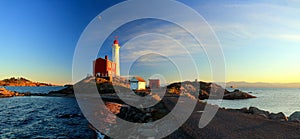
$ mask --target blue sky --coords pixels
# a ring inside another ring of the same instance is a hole
[[[300,10],[300,2],[293,0],[269,1],[212,1],[182,0],[180,1],[199,12],[210,25],[218,37],[224,53],[226,64],[227,81],[272,82],[300,82],[300,54]],[[14,76],[17,77],[25,77],[35,81],[49,82],[59,84],[71,83],[72,79],[72,63],[74,51],[78,40],[87,25],[100,13],[104,10],[121,1],[115,1],[93,0],[88,2],[81,0],[77,1],[57,0],[48,1],[34,0],[29,0],[25,2],[17,0],[0,1],[0,30],[1,66],[0,79]],[[128,23],[118,29],[107,39],[99,53],[101,57],[106,54],[110,53],[110,43],[113,39],[115,35],[119,36],[120,44],[125,46],[121,51],[121,63],[123,60],[121,73],[125,74],[131,65],[126,65],[126,60],[130,60],[130,54],[138,53],[135,47],[139,46],[138,50],[144,52],[138,54],[146,54],[152,50],[158,45],[164,46],[160,50],[165,56],[172,57],[176,57],[178,61],[182,60],[184,64],[184,53],[181,53],[180,46],[172,45],[172,39],[168,38],[169,35],[179,41],[186,41],[193,45],[193,40],[189,41],[183,32],[177,27],[169,23],[153,20],[142,20],[137,22]],[[198,50],[194,57],[200,57],[196,61],[197,68],[201,69],[200,79],[210,81],[210,75],[209,64],[202,49]],[[150,36],[133,36],[146,31],[151,32],[162,33],[159,31],[170,32],[163,36],[156,34],[150,34]],[[143,56],[133,66],[139,66],[138,63],[143,64]],[[151,44],[155,44],[155,40],[157,45],[149,46]],[[130,35],[137,38],[133,39]],[[187,78],[194,79],[192,76]],[[171,51],[174,55],[170,55]]]
[[[82,0],[77,1],[59,0],[47,1],[33,0],[29,0],[25,2],[18,0],[4,0],[0,2],[0,41],[1,54],[0,57],[2,60],[1,65],[0,79],[11,77],[24,77],[36,81],[41,81],[55,83],[59,84],[70,83],[72,78],[72,60],[75,47],[81,33],[90,21],[103,10],[117,3],[117,0],[109,3],[96,0],[91,0],[88,3]]]

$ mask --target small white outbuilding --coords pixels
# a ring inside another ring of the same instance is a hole
[[[142,77],[136,76],[134,77],[132,77],[130,81],[130,86],[131,90],[145,90],[146,88],[146,82]]]

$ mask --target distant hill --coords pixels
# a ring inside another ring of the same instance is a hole
[[[34,82],[22,77],[17,78],[13,77],[10,77],[12,78],[1,80],[0,81],[0,86],[54,86],[51,84],[46,83]]]
[[[227,88],[228,87],[239,88],[245,88],[243,87],[248,88],[300,88],[300,83],[269,83],[259,82],[251,83],[242,81],[240,82],[230,82],[226,83]]]

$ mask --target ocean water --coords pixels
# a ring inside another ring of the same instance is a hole
[[[27,97],[22,97],[0,98],[0,138],[93,138],[93,131],[88,128],[88,121],[84,117],[81,112],[78,106],[75,98],[52,97],[34,96],[25,96]]]
[[[28,96],[24,97],[0,98],[0,138],[93,138],[94,135],[92,130],[88,128],[88,121],[85,119],[78,106],[75,98],[54,97],[36,96]],[[296,111],[300,111],[300,89],[282,88],[241,88],[239,89],[245,92],[252,92],[251,94],[258,97],[253,99],[237,100],[222,100],[220,107],[231,108],[240,108],[252,106],[275,113],[282,112],[287,116]],[[24,90],[20,92],[45,93],[50,91],[62,89],[64,87],[11,87],[6,87],[7,89],[15,91]],[[214,103],[221,100],[214,100],[210,103]]]
[[[8,90],[14,91],[22,93],[28,92],[33,93],[37,93],[46,94],[50,92],[51,91],[57,91],[62,89],[66,87],[60,86],[42,86],[38,87],[22,86],[0,86],[0,88],[3,87],[7,89]]]
[[[286,116],[290,116],[293,112],[298,111],[300,111],[300,89],[298,88],[239,88],[239,90],[241,90],[245,92],[252,92],[251,95],[253,95],[257,97],[257,98],[252,99],[236,100],[222,100],[220,107],[230,108],[234,108],[237,109],[245,107],[249,108],[251,106],[257,107],[257,108],[269,111],[274,113],[283,112]],[[220,100],[212,100],[211,103],[215,104],[215,103]],[[229,88],[228,90],[230,91],[234,90]]]

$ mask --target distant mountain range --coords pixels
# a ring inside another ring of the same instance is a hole
[[[271,83],[259,82],[251,83],[242,81],[238,82],[235,82],[231,81],[233,82],[228,82],[226,83],[226,87],[239,88],[245,88],[243,87],[248,88],[300,88],[300,83]]]

